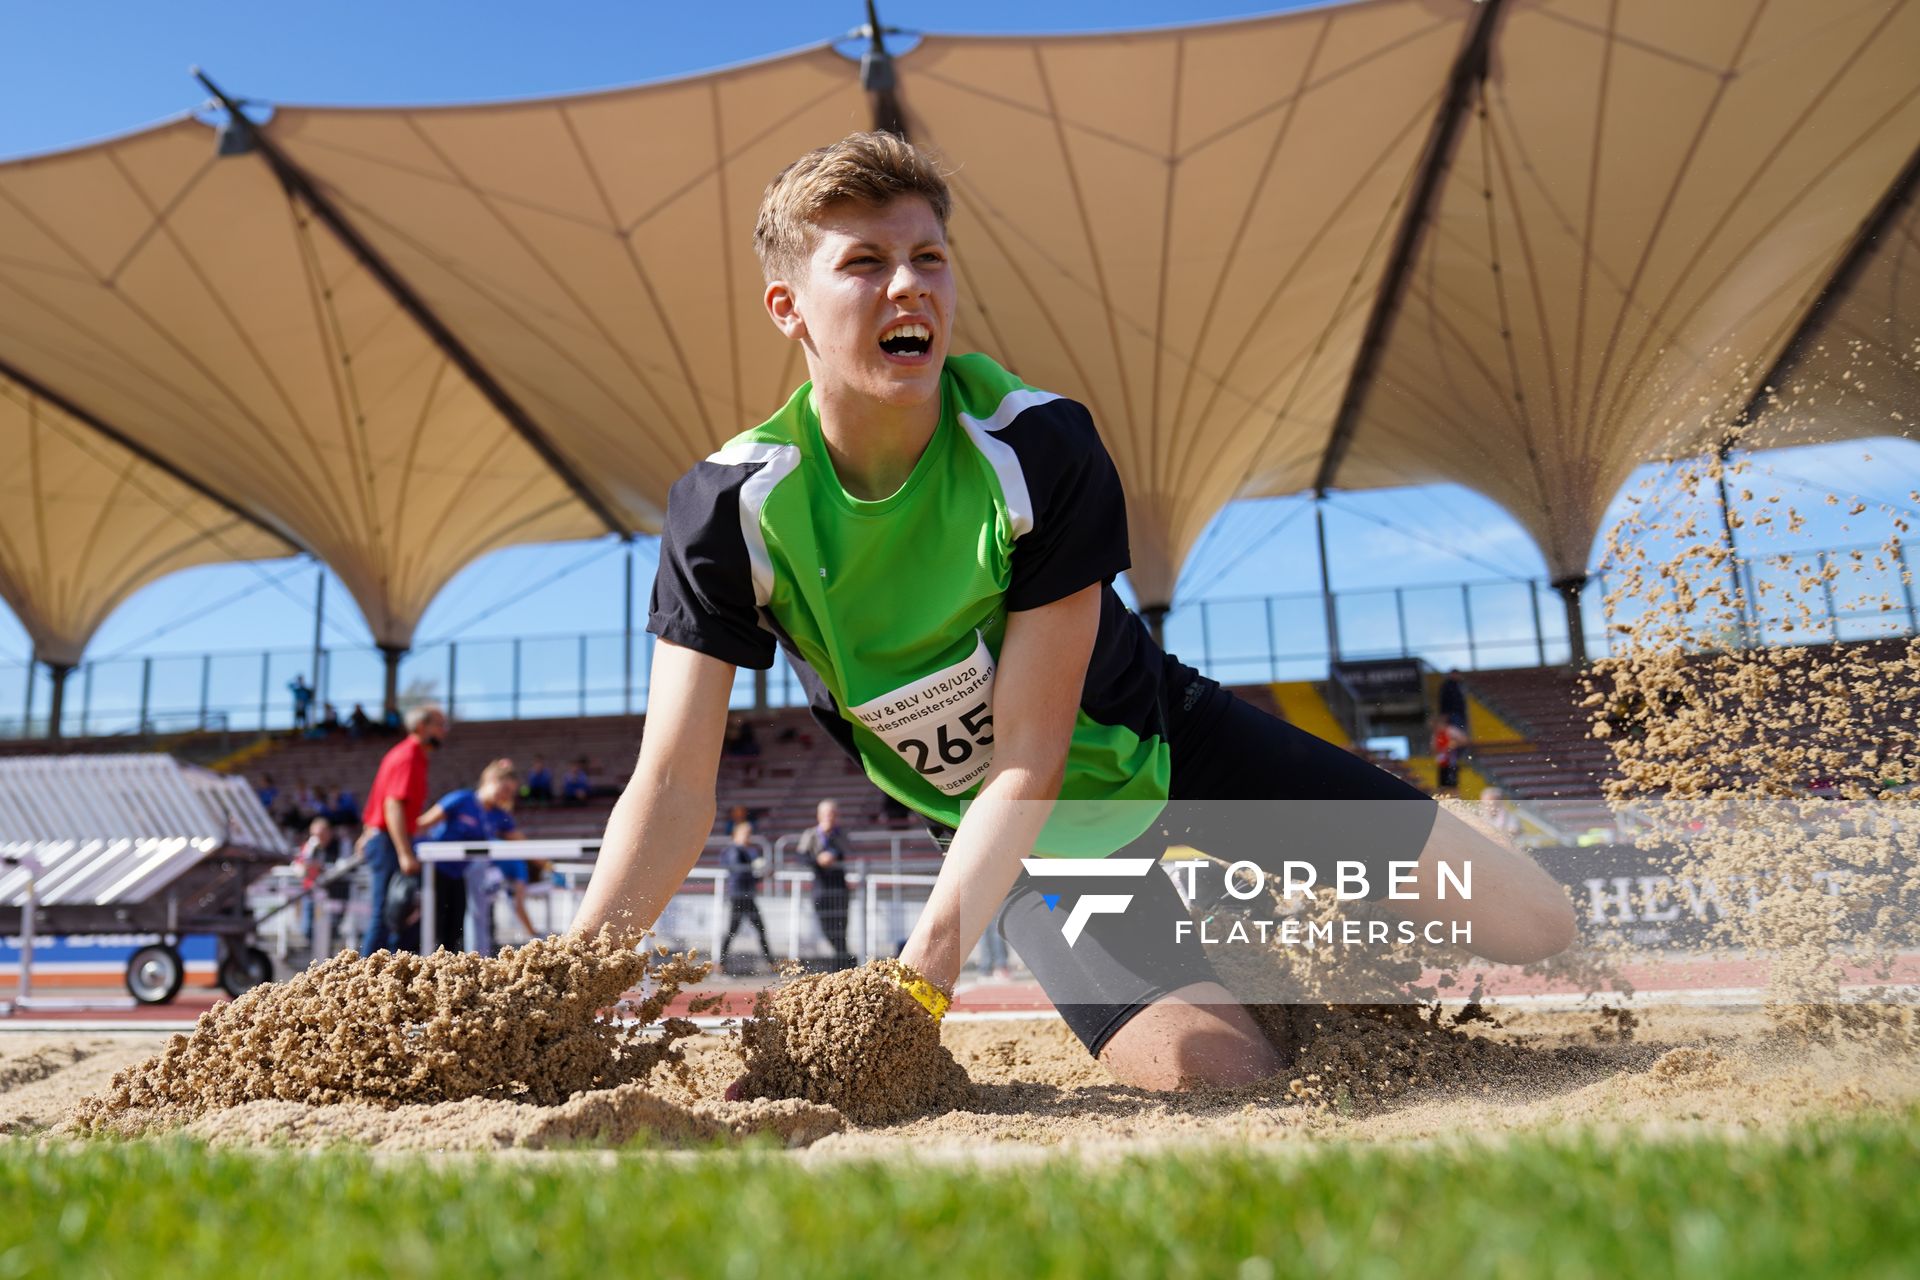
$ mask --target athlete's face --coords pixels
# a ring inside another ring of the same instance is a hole
[[[828,207],[816,221],[818,240],[797,280],[770,282],[766,296],[768,310],[783,333],[805,345],[815,385],[896,407],[912,407],[936,397],[955,307],[955,287],[945,235],[928,202],[911,194],[874,209],[848,200]]]

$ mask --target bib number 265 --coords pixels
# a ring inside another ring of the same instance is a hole
[[[932,741],[919,737],[902,738],[898,744],[899,751],[910,759],[916,771],[931,778],[947,773],[950,768],[963,770],[974,757],[977,748],[990,747],[994,740],[990,730],[993,722],[990,705],[981,701],[951,721],[937,724]]]

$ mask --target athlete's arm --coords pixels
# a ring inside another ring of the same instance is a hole
[[[736,666],[664,639],[656,645],[650,681],[647,724],[635,770],[611,814],[598,859],[572,930],[577,935],[614,923],[632,929],[650,928],[699,858],[716,816],[715,787]]]
[[[928,903],[900,958],[942,989],[951,989],[964,963],[1016,879],[1021,859],[1029,855],[1062,784],[1068,747],[1100,618],[1101,584],[1097,583],[1042,607],[1009,613],[994,685],[994,759],[949,848]]]
[[[394,846],[399,869],[405,875],[411,876],[420,874],[421,866],[413,851],[412,833],[405,819],[404,805],[400,797],[389,795],[384,799],[383,810],[388,836]]]

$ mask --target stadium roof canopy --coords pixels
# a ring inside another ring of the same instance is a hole
[[[1881,344],[1913,397],[1913,194],[1920,134],[1920,5],[1893,0],[1361,0],[1261,18],[1133,33],[1054,37],[928,37],[865,75],[829,44],[704,75],[616,91],[481,106],[361,109],[281,107],[262,125],[183,118],[127,137],[0,165],[0,437],[20,499],[0,507],[0,591],[26,622],[42,661],[71,665],[108,608],[143,583],[182,564],[307,550],[341,574],[382,646],[403,650],[436,590],[475,556],[512,543],[658,530],[671,479],[780,402],[804,369],[760,313],[749,232],[764,182],[798,152],[879,122],[940,149],[953,171],[963,330],[955,340],[1092,407],[1130,492],[1135,592],[1145,607],[1168,605],[1181,562],[1219,507],[1239,497],[1452,480],[1485,492],[1535,534],[1557,579],[1581,577],[1604,506],[1636,463],[1713,445],[1779,378],[1814,379],[1853,334]],[[1847,414],[1813,415],[1823,436],[1897,432],[1884,400],[1862,394]],[[1778,441],[1807,434],[1783,408],[1761,424]]]

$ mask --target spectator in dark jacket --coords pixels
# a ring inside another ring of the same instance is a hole
[[[814,872],[813,903],[820,926],[832,950],[832,963],[835,968],[851,967],[853,959],[847,945],[848,895],[846,864],[851,852],[844,829],[839,826],[837,803],[830,798],[819,802],[816,812],[817,822],[799,837],[798,853]]]
[[[767,868],[763,855],[752,842],[753,836],[751,825],[743,822],[736,825],[732,833],[732,842],[723,853],[723,863],[728,873],[727,886],[730,911],[729,925],[721,951],[721,967],[725,972],[731,947],[742,922],[751,922],[756,930],[761,950],[769,968],[776,968],[776,962],[770,948],[766,925],[757,905],[756,888]]]

